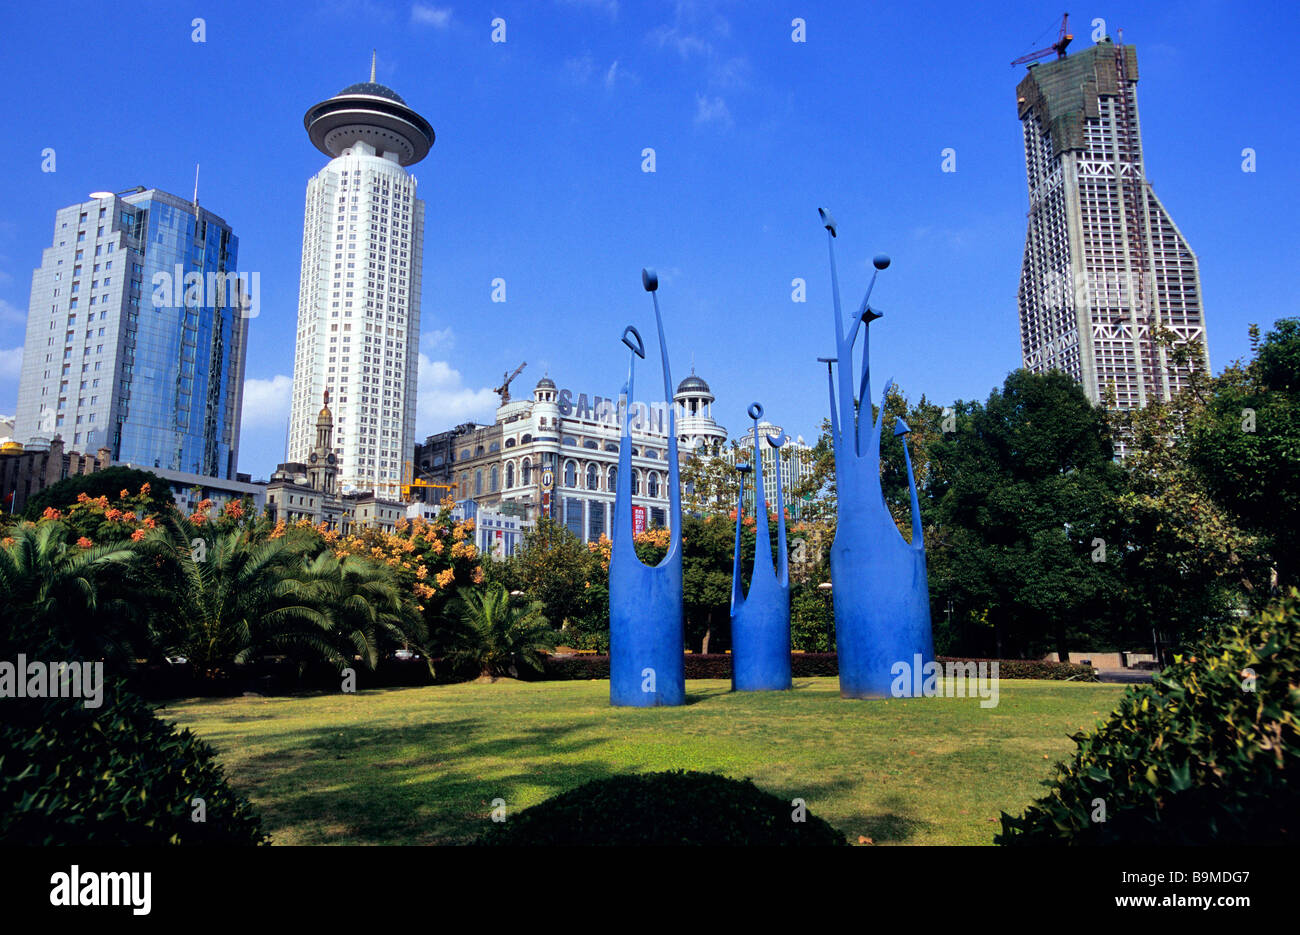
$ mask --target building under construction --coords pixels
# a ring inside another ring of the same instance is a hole
[[[1170,397],[1185,386],[1190,369],[1209,370],[1197,257],[1151,187],[1145,173],[1136,92],[1138,69],[1135,48],[1105,40],[1083,51],[1064,56],[1065,37],[1055,48],[1058,60],[1032,65],[1017,88],[1018,112],[1023,128],[1029,197],[1028,227],[1019,290],[1019,312],[1024,366],[1034,372],[1061,369],[1078,379],[1091,400],[1127,410]],[[1193,348],[1187,364],[1178,365],[1162,335]]]

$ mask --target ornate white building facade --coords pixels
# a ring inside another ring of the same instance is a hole
[[[619,399],[579,394],[560,388],[547,376],[537,383],[531,399],[511,400],[497,409],[495,424],[465,433],[448,469],[456,499],[528,520],[548,515],[588,542],[610,535],[619,457]],[[634,524],[647,528],[668,526],[669,519],[668,409],[665,405],[633,402],[628,416],[631,420]],[[712,419],[714,397],[705,381],[692,374],[680,383],[674,397],[680,460],[698,449],[720,452],[727,439],[726,430]]]

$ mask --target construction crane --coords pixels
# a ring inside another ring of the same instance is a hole
[[[511,382],[515,379],[526,366],[526,362],[522,362],[513,373],[506,375],[503,371],[503,381],[502,385],[492,390],[500,396],[500,405],[503,406],[510,401],[509,387]]]
[[[1067,32],[1068,26],[1068,11],[1063,16],[1057,40],[1054,44],[1048,47],[1022,56],[1014,60],[1010,65],[1015,66],[1032,62],[1046,57],[1052,52],[1056,52],[1058,59],[1066,57],[1066,49],[1074,37]]]

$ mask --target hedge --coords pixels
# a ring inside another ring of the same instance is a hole
[[[615,776],[589,782],[520,812],[493,826],[477,843],[492,845],[717,846],[846,845],[845,835],[808,812],[805,806],[758,789],[750,780],[736,780],[712,773],[677,771]]]
[[[1004,660],[997,660],[999,678],[1097,681],[1095,672],[1090,666],[1035,660]],[[543,673],[538,680],[609,679],[609,655],[580,654],[572,656],[551,656],[546,659]],[[731,654],[686,654],[684,658],[686,679],[730,679],[732,675]],[[793,678],[833,677],[838,675],[837,655],[833,653],[791,653]],[[939,662],[991,662],[995,660],[937,657]]]
[[[1114,712],[1096,730],[1074,734],[1077,751],[1069,764],[1058,764],[1048,792],[1017,817],[1003,813],[998,844],[1139,844],[1143,845],[1296,844],[1300,839],[1300,595],[1295,590],[1255,619],[1228,623],[1196,644],[1147,685],[1129,689]]]

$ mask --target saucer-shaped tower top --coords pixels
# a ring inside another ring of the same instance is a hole
[[[427,155],[434,142],[435,134],[429,122],[408,105],[395,91],[374,81],[374,67],[372,63],[371,81],[349,85],[334,96],[311,107],[304,116],[304,125],[313,144],[326,155],[336,157],[355,141],[362,140],[375,147],[376,152],[396,152],[400,164],[405,167],[419,162]]]

